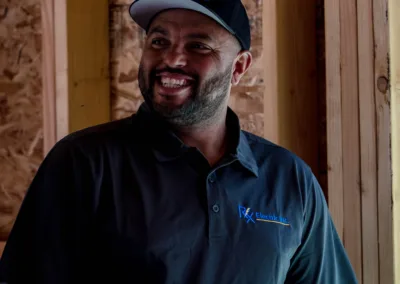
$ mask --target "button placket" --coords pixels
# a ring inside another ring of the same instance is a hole
[[[220,190],[220,185],[218,181],[216,172],[213,172],[208,175],[207,180],[207,187],[208,209],[210,213],[208,214],[209,218],[209,231],[208,229],[210,239],[215,238],[219,238],[224,235],[224,231],[222,221],[223,223],[223,214],[221,214],[223,211],[222,204],[220,198],[221,195]]]

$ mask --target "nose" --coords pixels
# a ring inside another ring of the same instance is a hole
[[[183,49],[177,46],[176,46],[167,49],[164,56],[164,63],[168,66],[174,68],[187,66],[187,57]]]

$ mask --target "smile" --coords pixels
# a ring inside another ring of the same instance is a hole
[[[184,87],[189,85],[188,81],[184,79],[176,79],[168,77],[161,76],[160,78],[160,82],[163,87],[170,88],[179,88]]]

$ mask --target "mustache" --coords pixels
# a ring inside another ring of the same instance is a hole
[[[172,74],[176,74],[185,75],[191,77],[197,81],[198,79],[198,75],[193,73],[186,72],[183,70],[178,68],[164,67],[166,68],[152,70],[150,76],[151,74],[151,78],[155,78],[155,77],[163,72],[167,72]]]

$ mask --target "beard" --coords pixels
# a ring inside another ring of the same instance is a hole
[[[175,73],[188,75],[195,79],[192,88],[192,94],[183,105],[176,107],[171,107],[154,102],[154,87],[156,79],[156,70],[152,70],[148,76],[148,81],[145,77],[146,75],[142,65],[140,65],[138,77],[139,81],[139,87],[143,96],[145,101],[151,109],[171,124],[178,127],[183,127],[208,124],[212,123],[214,117],[217,117],[218,113],[222,111],[225,106],[225,100],[227,100],[232,76],[230,68],[218,73],[200,84],[197,75],[184,73],[182,70],[167,68],[161,71],[167,71],[171,73]]]

